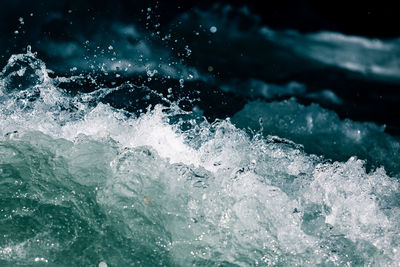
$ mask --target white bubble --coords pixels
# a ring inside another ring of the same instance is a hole
[[[100,262],[98,266],[99,267],[107,267],[108,265],[104,262]]]
[[[213,26],[211,27],[210,28],[210,32],[212,33],[216,33],[217,31],[217,27]]]

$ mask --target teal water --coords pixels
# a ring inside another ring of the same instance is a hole
[[[183,112],[173,105],[169,108],[158,106],[136,117],[96,101],[97,96],[119,88],[104,88],[98,92],[70,96],[56,86],[60,81],[67,82],[72,78],[50,78],[44,63],[29,52],[12,57],[0,77],[0,266],[396,266],[400,259],[400,222],[398,168],[398,141],[388,136],[376,125],[344,121],[318,106],[304,107],[291,100],[287,102],[267,104],[252,103],[232,118],[210,124],[188,112]],[[273,121],[280,104],[288,106],[282,122]],[[374,151],[371,141],[378,146]],[[280,137],[269,134],[279,132]],[[335,140],[344,145],[334,145]]]

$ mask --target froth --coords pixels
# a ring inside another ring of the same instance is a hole
[[[1,78],[3,96],[0,100],[1,111],[0,174],[19,173],[18,184],[9,179],[0,187],[14,188],[17,195],[30,202],[34,211],[47,207],[69,214],[68,220],[55,221],[52,230],[38,228],[34,235],[38,242],[22,234],[22,243],[9,237],[6,245],[0,244],[0,259],[25,264],[28,260],[14,248],[23,247],[27,255],[40,254],[52,263],[52,253],[61,254],[73,244],[79,244],[79,237],[95,235],[95,240],[87,239],[89,251],[102,252],[102,259],[110,265],[141,265],[138,256],[147,255],[152,265],[235,264],[240,266],[257,265],[338,265],[355,264],[394,265],[399,259],[399,234],[398,181],[386,175],[383,167],[366,172],[365,162],[354,157],[344,162],[332,162],[321,157],[305,153],[302,146],[276,136],[263,136],[261,132],[251,136],[227,120],[210,123],[197,119],[173,106],[168,108],[158,106],[137,117],[102,103],[90,105],[64,93],[46,73],[44,63],[37,61],[40,71],[36,76],[25,77],[29,69],[19,72],[29,85],[11,90],[9,80],[19,76],[17,67],[11,72],[3,71]],[[35,61],[35,56],[29,54],[16,56],[18,62]],[[29,211],[27,216],[43,223],[49,218]],[[314,132],[316,120],[304,122],[304,131]],[[66,228],[70,234],[62,243],[55,233]],[[333,116],[313,107],[310,117],[315,119],[316,113],[326,117]],[[80,250],[79,261],[87,263],[92,256]],[[35,65],[17,63],[23,68],[35,69]],[[15,198],[14,192],[5,191],[10,200]],[[337,126],[346,131],[351,124]],[[33,89],[38,92],[33,99],[30,93]],[[118,257],[121,251],[126,252],[127,257]],[[357,143],[358,136],[349,135]],[[49,248],[47,242],[57,244]]]

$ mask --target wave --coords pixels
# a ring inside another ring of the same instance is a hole
[[[74,81],[83,77],[53,77],[43,61],[28,49],[27,54],[13,55],[0,75],[0,175],[1,217],[0,263],[7,265],[57,264],[66,265],[89,265],[105,263],[111,266],[220,265],[248,266],[253,265],[375,265],[394,266],[400,260],[399,247],[400,219],[398,178],[387,175],[385,168],[397,170],[396,154],[378,149],[365,154],[385,165],[366,169],[366,162],[355,157],[333,162],[326,157],[309,154],[306,149],[339,151],[341,158],[356,152],[361,147],[371,151],[371,142],[375,141],[389,146],[398,143],[386,136],[378,126],[339,120],[334,114],[314,105],[306,108],[292,100],[280,103],[251,103],[232,118],[209,123],[199,113],[181,110],[176,103],[152,106],[136,115],[100,101],[107,95],[122,87],[106,87],[90,92],[71,93],[59,87],[61,83],[75,85]],[[290,139],[306,140],[305,147],[280,137],[265,135],[274,125],[279,133]],[[262,131],[255,130],[250,134],[239,127],[247,128],[255,117],[262,117]],[[279,105],[287,105],[288,120],[283,122],[270,115],[282,110]],[[332,145],[333,136],[338,136],[348,149]],[[127,84],[130,90],[139,90],[137,86]],[[299,122],[290,122],[300,116]]]
[[[236,126],[243,128],[249,128],[256,131],[262,127],[264,134],[274,135],[292,140],[303,145],[305,150],[309,153],[320,155],[324,155],[328,158],[335,160],[344,161],[352,156],[356,156],[367,161],[369,167],[375,168],[383,165],[391,174],[399,176],[400,172],[400,161],[392,160],[400,157],[400,144],[398,140],[384,132],[385,127],[369,122],[355,122],[348,119],[341,120],[336,113],[322,108],[317,104],[313,104],[306,106],[299,104],[293,97],[292,99],[281,101],[275,101],[268,103],[260,101],[249,102],[243,109],[235,114],[232,119]]]

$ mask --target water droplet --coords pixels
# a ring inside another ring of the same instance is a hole
[[[154,75],[158,73],[158,71],[156,70],[152,70],[148,69],[146,72],[149,77],[153,77]]]
[[[185,46],[186,54],[188,56],[190,56],[192,52],[191,48],[190,50],[188,46]]]
[[[212,33],[216,33],[217,31],[217,27],[213,26],[211,27],[210,28],[210,32]]]

